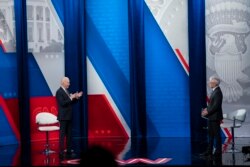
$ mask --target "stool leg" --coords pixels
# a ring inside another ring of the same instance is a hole
[[[231,148],[233,151],[233,153],[235,149],[235,145],[234,132],[234,128],[233,127],[231,128],[232,134],[232,148]]]
[[[50,150],[49,145],[49,134],[48,133],[50,132],[46,131],[46,146],[45,144],[46,147],[44,152],[46,155],[51,153],[55,153],[55,151]]]
[[[230,152],[233,153],[236,152],[241,152],[235,148],[235,144],[234,131],[234,127],[231,127],[232,139],[232,145],[231,149],[226,152]]]

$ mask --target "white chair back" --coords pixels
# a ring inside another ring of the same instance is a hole
[[[42,113],[38,113],[36,116],[36,123],[41,124],[39,125],[54,124],[58,122],[57,118],[54,114],[46,112],[40,112]]]
[[[224,118],[232,120],[236,119],[235,120],[237,121],[244,122],[246,117],[246,109],[239,109],[235,111],[225,115],[224,116],[223,114]]]

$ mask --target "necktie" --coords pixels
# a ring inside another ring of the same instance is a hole
[[[70,97],[70,95],[67,89],[65,89],[66,94]]]

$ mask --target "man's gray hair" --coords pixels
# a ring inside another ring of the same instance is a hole
[[[220,78],[216,76],[211,76],[209,79],[210,81],[215,80],[217,83],[218,86],[220,83]]]

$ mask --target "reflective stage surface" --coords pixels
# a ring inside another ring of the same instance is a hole
[[[32,165],[33,166],[75,166],[79,165],[82,152],[86,151],[87,147],[93,145],[98,145],[107,149],[115,155],[117,163],[121,166],[169,166],[174,165],[189,166],[228,165],[239,165],[250,166],[250,155],[241,152],[243,146],[250,146],[250,138],[235,138],[235,147],[238,152],[232,153],[227,151],[231,149],[231,140],[226,138],[222,146],[223,152],[221,159],[212,159],[201,157],[198,155],[206,150],[206,141],[192,143],[189,138],[146,138],[142,139],[134,138],[130,139],[118,138],[110,138],[88,139],[74,138],[73,145],[73,155],[60,157],[59,154],[58,141],[50,141],[50,148],[56,152],[47,155],[43,153],[45,146],[45,142],[33,142],[30,146],[28,145],[21,149],[19,145],[8,145],[6,146],[0,145],[0,166]]]

